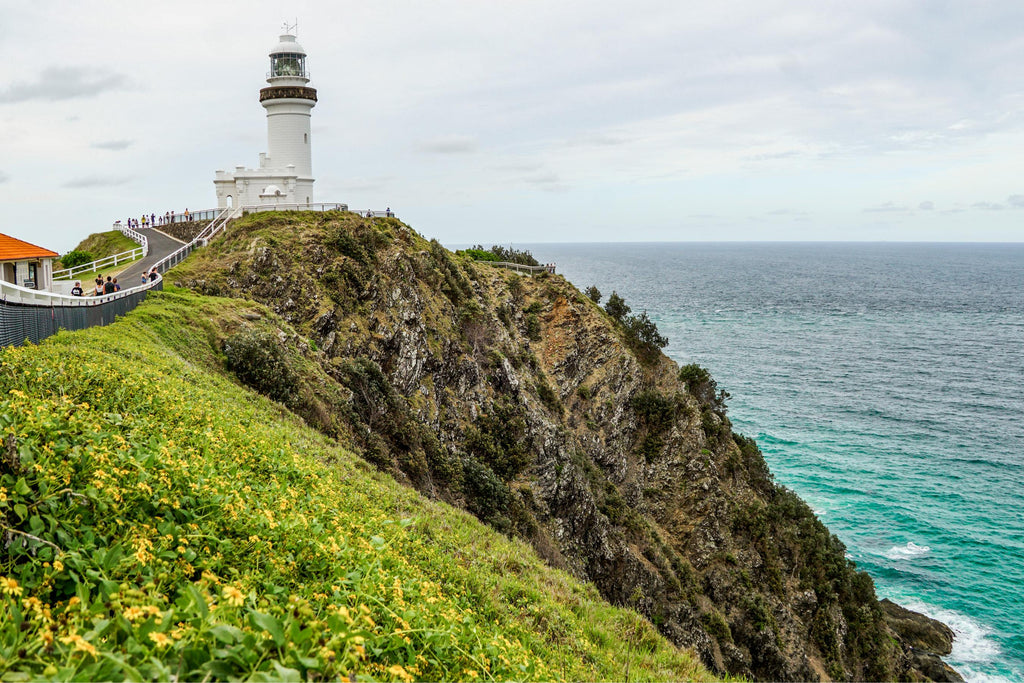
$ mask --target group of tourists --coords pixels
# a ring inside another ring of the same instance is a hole
[[[98,275],[94,282],[94,289],[88,294],[91,296],[102,296],[106,294],[111,294],[120,291],[121,287],[116,277],[107,276],[105,282],[102,275]],[[76,281],[74,286],[71,291],[71,295],[79,297],[86,296],[80,281]]]
[[[126,224],[129,228],[135,229],[157,227],[168,225],[177,222],[188,222],[194,220],[194,215],[186,208],[182,214],[177,214],[173,211],[168,211],[162,216],[152,213],[148,215],[144,214],[139,218],[128,217]],[[120,224],[119,220],[115,223]]]
[[[121,286],[118,282],[117,277],[107,276],[104,281],[103,275],[98,275],[94,282],[94,286],[87,296],[102,296],[115,293],[121,290]],[[155,265],[148,273],[142,272],[140,285],[145,285],[158,280],[160,276]],[[74,286],[71,290],[71,295],[78,297],[86,296],[86,292],[82,287],[80,281],[76,281]]]

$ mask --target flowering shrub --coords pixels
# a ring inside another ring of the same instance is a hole
[[[688,655],[669,646],[638,616],[602,604],[595,591],[543,566],[523,544],[508,541],[461,512],[426,501],[380,474],[274,405],[159,342],[161,331],[173,331],[175,347],[212,355],[201,321],[231,301],[195,297],[196,318],[169,327],[163,302],[190,295],[156,293],[134,313],[112,326],[56,336],[42,346],[0,349],[0,521],[6,551],[0,564],[0,676],[3,680],[298,679],[315,680],[359,675],[384,680],[620,678],[627,655],[638,677],[689,680],[703,675]]]

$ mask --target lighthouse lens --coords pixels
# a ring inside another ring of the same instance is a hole
[[[305,59],[304,55],[292,54],[276,54],[271,57],[272,61],[272,76],[290,76],[305,77],[305,72],[304,63]]]

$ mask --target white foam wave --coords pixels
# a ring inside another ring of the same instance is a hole
[[[897,599],[897,602],[908,609],[919,612],[944,623],[952,629],[955,635],[951,654],[942,658],[955,669],[970,683],[1008,683],[1017,677],[1009,677],[992,672],[993,667],[1002,656],[1001,646],[992,638],[993,633],[992,629],[968,616],[952,610],[935,607],[913,599]]]
[[[894,546],[884,553],[886,557],[893,560],[904,560],[920,556],[928,553],[931,549],[927,546],[921,546],[911,541],[902,546]]]

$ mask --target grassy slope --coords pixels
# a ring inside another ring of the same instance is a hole
[[[93,255],[93,260],[98,260],[138,248],[139,244],[128,238],[118,230],[91,234],[77,246],[75,250],[86,251]],[[100,275],[107,275],[116,276],[135,260],[125,261],[98,271],[76,273],[75,278],[86,284]]]
[[[382,679],[624,679],[670,679],[708,679],[694,657],[667,644],[640,616],[602,603],[595,590],[545,566],[527,545],[500,536],[468,515],[424,499],[382,475],[275,404],[233,383],[219,372],[218,328],[245,325],[240,312],[269,313],[256,304],[198,296],[174,289],[157,294],[116,325],[56,337],[40,346],[0,351],[0,434],[13,458],[0,463],[0,516],[12,543],[0,566],[0,679],[49,679],[334,677],[354,672]]]
[[[91,252],[95,259],[99,259],[128,251],[136,248],[140,245],[130,239],[118,230],[112,230],[107,232],[93,233],[86,238],[74,249]]]

